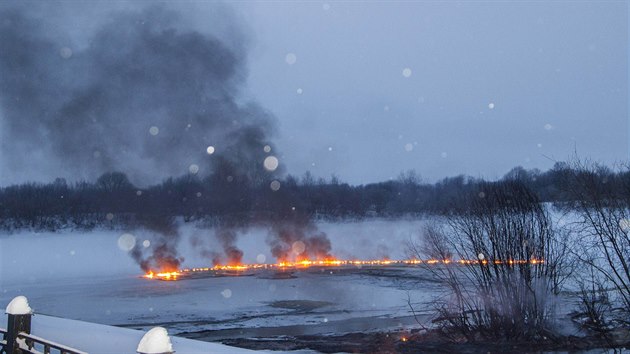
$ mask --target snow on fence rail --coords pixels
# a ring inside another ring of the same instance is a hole
[[[0,334],[2,338],[0,341],[0,354],[87,354],[86,352],[36,336],[31,334],[31,319],[33,312],[25,296],[18,296],[10,302],[5,311],[8,316],[8,324],[7,329],[0,328]],[[156,327],[145,334],[138,345],[137,354],[174,354],[171,341],[165,328],[160,327]]]
[[[82,351],[35,336],[30,334],[31,330],[31,323],[32,311],[25,296],[18,296],[10,302],[5,311],[8,316],[8,324],[7,329],[0,329],[3,339],[0,343],[0,352],[6,354],[49,354],[57,352],[61,354],[88,354]]]
[[[32,335],[20,332],[17,337],[20,345],[20,349],[22,353],[41,354],[51,354],[51,350],[55,350],[62,354],[86,354],[88,353],[69,347]]]

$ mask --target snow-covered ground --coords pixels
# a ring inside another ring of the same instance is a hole
[[[145,332],[140,331],[97,324],[42,315],[37,315],[32,318],[32,332],[47,340],[58,343],[93,354],[135,353],[139,343]],[[246,354],[259,352],[212,343],[171,336],[172,347],[177,353],[188,354],[202,353],[231,354]],[[305,354],[309,351],[293,351],[292,354]],[[2,314],[0,320],[6,324],[6,315]],[[278,351],[273,353],[280,354]]]
[[[408,295],[421,312],[430,310],[426,304],[439,293],[437,287],[417,268],[364,269],[347,271],[315,269],[293,273],[294,277],[275,279],[268,273],[236,277],[213,277],[166,282],[143,279],[139,267],[117,243],[123,232],[131,232],[139,242],[150,237],[146,231],[119,230],[86,232],[38,233],[25,232],[0,236],[0,305],[6,304],[16,295],[26,295],[35,313],[145,330],[157,325],[166,327],[173,335],[212,330],[204,339],[218,339],[224,336],[249,336],[258,333],[294,334],[305,333],[311,334],[407,327],[414,324],[408,304]],[[398,221],[373,220],[364,222],[322,223],[319,228],[328,234],[332,242],[334,255],[340,258],[367,259],[389,257],[393,259],[406,259],[406,242],[416,238],[423,221]],[[210,263],[192,245],[191,238],[212,239],[211,231],[184,224],[181,229],[182,237],[180,250],[185,259],[184,266],[206,266]],[[267,230],[254,229],[239,236],[238,246],[245,251],[244,261],[254,263],[263,255],[267,262],[274,261],[266,244]]]

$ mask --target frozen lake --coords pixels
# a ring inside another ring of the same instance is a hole
[[[0,304],[6,304],[16,295],[26,295],[36,313],[139,329],[145,329],[158,325],[167,327],[171,333],[208,340],[237,337],[332,333],[407,328],[416,324],[408,305],[409,298],[421,315],[431,310],[427,303],[440,293],[438,286],[420,268],[402,267],[347,269],[312,269],[292,273],[291,277],[276,278],[267,271],[248,276],[189,279],[174,282],[154,281],[141,278],[141,269],[118,244],[119,237],[126,232],[132,232],[139,241],[151,236],[145,231],[131,230],[99,231],[88,232],[35,233],[25,232],[0,236]],[[339,258],[367,259],[382,258],[403,259],[407,257],[405,243],[416,238],[423,222],[374,220],[365,222],[321,223],[318,227],[327,233],[332,243],[332,253]],[[274,262],[266,242],[267,230],[253,229],[241,234],[237,244],[244,252],[244,262],[254,263],[262,257],[268,262]],[[191,239],[201,237],[212,239],[210,231],[184,224],[181,228],[180,252],[185,258],[184,267],[208,266],[209,262],[192,245]]]

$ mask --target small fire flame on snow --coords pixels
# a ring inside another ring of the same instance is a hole
[[[404,266],[424,264],[435,265],[441,264],[446,265],[452,264],[457,265],[470,265],[477,264],[485,266],[490,264],[511,266],[515,265],[530,264],[534,265],[539,264],[544,264],[543,260],[534,259],[528,260],[508,260],[504,261],[498,260],[491,261],[485,260],[465,260],[437,259],[421,260],[417,259],[399,260],[391,260],[387,259],[379,260],[349,260],[327,259],[325,260],[301,260],[293,262],[281,261],[277,263],[261,264],[218,265],[212,267],[192,268],[156,272],[152,271],[147,272],[143,277],[150,279],[155,279],[169,281],[174,281],[192,274],[197,273],[220,271],[229,271],[240,272],[252,270],[263,270],[268,269],[287,270],[285,269],[298,270],[313,267],[349,267],[353,266],[357,267],[368,266]]]

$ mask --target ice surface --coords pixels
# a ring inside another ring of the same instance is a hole
[[[424,270],[411,267],[364,268],[347,270],[331,269],[314,269],[278,275],[274,271],[260,272],[250,276],[212,277],[166,282],[140,278],[141,271],[118,241],[124,233],[132,234],[138,246],[151,237],[150,232],[139,230],[101,231],[88,232],[36,233],[26,232],[0,236],[0,304],[5,304],[18,295],[26,295],[38,313],[73,319],[146,331],[156,326],[164,327],[174,336],[207,331],[206,339],[279,333],[286,335],[340,333],[348,331],[377,331],[391,329],[404,329],[415,324],[408,302],[410,298],[417,315],[426,316],[434,310],[433,299],[444,296],[444,289]],[[319,223],[319,229],[327,233],[332,243],[332,253],[340,259],[407,259],[407,243],[418,239],[425,220],[370,220],[361,222]],[[208,247],[212,247],[212,230],[202,229],[186,223],[181,229],[180,251],[185,260],[183,267],[207,266],[211,261],[202,256],[190,241],[194,238],[202,238]],[[275,261],[266,242],[268,230],[258,227],[239,235],[237,246],[244,251],[244,262]],[[325,306],[305,309],[300,305],[325,302]],[[28,258],[13,250],[29,249]],[[140,334],[130,348],[135,349],[140,339]],[[173,338],[175,352],[182,352]],[[293,304],[287,308],[279,304]]]
[[[26,295],[40,313],[79,320],[146,330],[156,326],[166,327],[172,335],[193,331],[309,325],[309,333],[327,333],[341,331],[349,319],[366,319],[360,328],[379,329],[379,323],[399,324],[386,318],[403,318],[411,315],[407,302],[407,291],[418,305],[418,311],[428,310],[427,304],[435,293],[436,284],[418,279],[413,269],[393,270],[380,274],[366,269],[352,274],[317,270],[296,273],[285,279],[274,279],[273,273],[262,273],[254,276],[218,277],[170,282],[152,281],[138,277],[142,271],[118,242],[124,233],[132,234],[138,247],[152,235],[145,230],[100,230],[91,232],[69,231],[57,233],[40,233],[24,232],[0,236],[0,304],[8,303],[15,295]],[[368,259],[389,257],[393,259],[405,259],[405,243],[416,237],[424,221],[406,220],[372,220],[363,222],[319,223],[319,229],[329,234],[333,247],[333,254],[340,258]],[[275,262],[266,242],[268,230],[259,227],[240,235],[237,244],[244,252],[244,262],[254,263],[261,259],[267,262]],[[190,240],[196,236],[211,245],[213,230],[199,229],[187,223],[181,229],[182,238],[180,250],[185,259],[184,267],[209,265],[209,260],[201,256]],[[271,306],[275,301],[327,302],[331,305],[309,311],[301,311]],[[28,260],[12,250],[29,249]],[[385,320],[374,321],[379,316]]]
[[[229,338],[244,338],[301,335],[318,335],[391,330],[407,330],[417,325],[408,303],[410,299],[417,315],[429,325],[435,298],[443,298],[445,289],[433,280],[428,272],[412,267],[400,267],[348,269],[314,269],[278,275],[274,271],[260,272],[249,276],[209,277],[171,282],[149,280],[140,277],[141,270],[118,241],[125,232],[131,234],[139,247],[152,236],[149,232],[140,230],[101,230],[90,232],[69,231],[58,233],[41,233],[23,232],[10,235],[0,235],[0,304],[8,303],[15,295],[26,295],[38,313],[78,320],[117,326],[124,328],[100,327],[83,339],[65,337],[47,330],[56,336],[49,338],[80,349],[89,348],[90,337],[107,336],[108,331],[132,329],[146,331],[156,326],[165,327],[172,336],[173,349],[178,353],[189,353],[180,349],[181,336],[213,341]],[[373,220],[357,222],[318,223],[319,229],[328,234],[332,244],[332,254],[342,259],[408,258],[406,243],[417,240],[426,220]],[[185,259],[183,267],[208,266],[211,260],[203,257],[191,241],[195,238],[202,239],[207,248],[221,249],[213,239],[211,230],[197,228],[192,224],[185,224],[179,229],[182,236],[179,250]],[[236,245],[244,251],[243,262],[275,261],[266,242],[269,230],[258,228],[240,234]],[[124,352],[133,353],[144,332],[132,331]],[[47,317],[37,315],[38,326],[45,329]],[[29,249],[28,258],[12,250]],[[185,347],[204,352],[209,351],[200,347]]]
[[[29,284],[63,278],[75,279],[87,276],[94,277],[114,275],[120,277],[137,275],[141,272],[139,267],[128,254],[129,245],[135,240],[135,246],[139,247],[147,240],[152,240],[151,233],[143,230],[126,229],[122,230],[68,231],[38,233],[27,231],[6,235],[0,234],[0,282],[4,284],[18,283]],[[406,259],[406,242],[417,238],[424,222],[423,220],[377,220],[361,222],[318,223],[320,230],[326,232],[332,243],[332,254],[339,258],[373,259],[377,258]],[[192,238],[203,239],[207,249],[221,250],[221,246],[212,236],[212,230],[201,229],[190,223],[183,225],[180,229],[182,236],[179,246],[180,253],[185,259],[183,267],[207,266],[211,264],[211,259],[203,257],[199,249],[192,245]],[[263,255],[268,263],[275,260],[266,241],[270,230],[263,228],[254,228],[240,234],[236,245],[244,251],[243,262],[256,264],[258,255]],[[30,257],[24,257],[22,253],[13,250],[28,250]]]
[[[24,315],[32,313],[32,309],[31,309],[25,296],[16,296],[7,306],[5,312],[6,314],[17,315]]]

